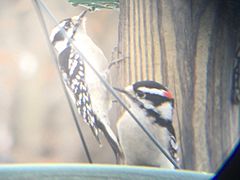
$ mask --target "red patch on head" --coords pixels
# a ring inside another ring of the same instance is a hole
[[[164,96],[170,99],[173,99],[173,96],[171,92],[167,91],[165,91],[164,94]]]

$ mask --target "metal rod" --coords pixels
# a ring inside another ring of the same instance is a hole
[[[158,148],[159,149],[161,153],[163,153],[166,157],[173,165],[176,169],[180,169],[179,165],[175,162],[175,161],[167,152],[158,141],[154,136],[154,135],[150,133],[147,129],[136,117],[128,108],[125,104],[123,100],[119,97],[115,91],[110,85],[109,83],[102,78],[100,74],[91,64],[86,58],[83,58],[84,62],[88,64],[89,67],[93,70],[95,74],[100,80],[105,87],[116,99],[120,104],[129,114],[139,126],[152,141]],[[64,35],[70,42],[78,53],[81,54],[81,53],[75,44],[73,40],[69,38],[64,29],[62,29]],[[54,18],[52,17],[52,19],[56,19]],[[49,15],[51,16],[50,12]]]
[[[78,122],[76,114],[74,110],[73,105],[71,101],[70,97],[67,91],[66,87],[62,78],[61,73],[58,67],[57,57],[49,39],[49,35],[47,29],[42,12],[41,12],[39,0],[33,0],[33,3],[40,21],[41,24],[43,28],[44,32],[45,33],[48,44],[52,58],[53,58],[56,65],[57,69],[64,92],[67,98],[68,103],[70,107],[71,111],[72,114],[77,128],[78,133],[82,142],[86,155],[89,163],[93,163],[91,157],[86,143],[81,129],[80,126],[79,122]],[[49,14],[49,12],[45,5],[41,2],[41,7],[44,7],[45,11],[46,9]],[[51,16],[54,20],[54,22],[58,21],[52,16]]]

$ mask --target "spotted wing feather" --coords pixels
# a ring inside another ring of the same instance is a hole
[[[59,56],[59,61],[61,69],[65,75],[65,76],[64,80],[69,89],[71,90],[74,97],[77,109],[79,113],[82,117],[85,122],[89,124],[94,134],[98,141],[99,141],[98,134],[99,131],[97,125],[97,117],[92,108],[90,95],[88,91],[88,87],[85,80],[85,68],[83,59],[84,57],[79,53],[69,44],[69,46],[62,52],[62,56]],[[68,59],[67,63],[66,59]]]
[[[177,162],[179,162],[179,159],[177,155],[178,150],[178,146],[176,142],[176,139],[175,135],[169,134],[170,136],[169,145],[168,149],[172,158]]]

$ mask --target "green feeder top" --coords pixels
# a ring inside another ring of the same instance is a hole
[[[114,9],[119,8],[119,0],[67,0],[74,6],[80,5],[83,6],[92,10],[107,9]]]

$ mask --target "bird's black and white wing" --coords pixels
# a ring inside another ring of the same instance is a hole
[[[177,155],[178,150],[178,146],[176,140],[175,133],[173,134],[169,132],[169,135],[170,137],[168,150],[171,156],[175,161],[175,162],[179,163],[179,159]]]
[[[76,51],[70,42],[69,41],[59,54],[58,57],[60,69],[63,77],[64,82],[68,90],[71,94],[73,100],[79,113],[82,117],[85,122],[88,123],[92,130],[96,138],[99,140],[98,133],[99,135],[99,130],[97,126],[97,117],[92,108],[91,99],[86,81],[85,80],[85,73],[84,56],[80,53]]]

